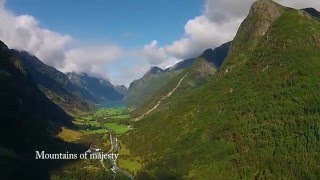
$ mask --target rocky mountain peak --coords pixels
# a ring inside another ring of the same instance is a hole
[[[254,2],[251,7],[248,15],[242,23],[234,40],[231,46],[229,53],[237,50],[241,52],[241,46],[243,46],[243,42],[247,42],[249,41],[253,42],[248,46],[244,49],[250,49],[255,47],[257,40],[265,35],[271,25],[285,12],[287,8],[271,0],[259,0]]]
[[[266,33],[268,29],[273,22],[280,17],[285,10],[285,7],[271,0],[259,0],[252,4],[252,5],[250,9],[248,17],[252,17],[254,21],[255,20],[259,20],[257,22],[253,21],[252,28],[255,28],[249,30],[253,30],[253,34],[252,32],[253,38],[254,38],[262,36]]]
[[[1,40],[0,43],[0,48],[1,50],[8,49],[7,45],[3,42]]]
[[[164,70],[156,66],[154,66],[150,68],[150,70],[145,73],[144,77],[146,77],[150,75],[156,75],[161,74],[165,71]]]
[[[320,19],[320,12],[317,10],[313,8],[304,8],[306,9],[301,9],[306,12],[312,16],[317,18]]]

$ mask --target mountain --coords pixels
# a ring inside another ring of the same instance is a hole
[[[154,75],[159,75],[164,73],[165,71],[162,69],[156,66],[151,67],[148,71],[147,71],[143,77],[146,77]]]
[[[25,51],[21,51],[11,50],[21,61],[27,72],[43,93],[61,107],[72,114],[76,114],[80,112],[86,112],[92,109],[91,105],[87,103],[85,99],[80,98],[78,94],[82,94],[86,93],[89,95],[85,98],[92,101],[93,97],[83,89],[75,87],[70,81],[67,76],[63,73],[52,67],[45,64],[36,57],[37,56],[32,55]]]
[[[186,68],[191,66],[195,61],[195,58],[189,58],[191,59],[187,59],[179,62],[173,66],[166,69],[165,71],[175,71],[182,70]]]
[[[172,78],[179,74],[182,71],[173,71],[167,72],[158,67],[153,67],[148,71],[146,72],[144,76],[140,79],[136,80],[131,83],[129,87],[126,95],[124,98],[124,103],[129,107],[139,107],[142,105],[152,97],[156,92],[158,90],[166,84]]]
[[[320,132],[319,134],[320,99],[318,95],[320,88],[320,22],[302,11],[284,7],[270,0],[259,0],[253,4],[247,17],[241,25],[231,45],[227,58],[218,71],[204,82],[194,86],[189,83],[192,78],[193,67],[188,68],[162,88],[167,92],[179,85],[169,97],[161,101],[158,107],[135,124],[134,129],[121,138],[133,157],[139,158],[143,164],[143,168],[138,174],[138,179],[206,179],[210,177],[221,179],[319,179],[319,168]],[[159,100],[157,96],[150,98],[150,103],[156,104]]]
[[[115,88],[115,90],[119,93],[123,95],[126,95],[128,90],[124,85],[116,85]]]
[[[153,96],[157,93],[157,91],[167,84],[170,80],[180,74],[183,70],[188,68],[192,66],[198,58],[190,58],[177,63],[177,64],[164,70],[158,67],[153,67],[140,79],[136,80],[130,84],[127,95],[125,96],[124,101],[129,107],[141,107],[145,103]],[[216,67],[220,67],[227,55],[231,42],[228,42],[214,49],[209,49],[203,52],[200,57],[211,63]]]
[[[306,8],[302,10],[304,11],[311,15],[312,16],[317,18],[320,19],[320,12],[313,8]]]
[[[32,74],[26,66],[23,60],[13,51],[9,50],[4,43],[0,41],[0,118],[1,122],[0,131],[0,167],[1,165],[0,179],[47,179],[49,176],[49,170],[52,166],[48,166],[48,161],[42,162],[34,160],[34,150],[45,150],[52,153],[56,148],[58,144],[68,147],[67,145],[57,141],[52,137],[61,130],[60,126],[72,126],[71,122],[72,118],[60,107],[53,102],[39,89],[37,84],[33,79]],[[56,162],[53,164],[59,164]]]
[[[205,59],[209,62],[215,65],[215,67],[219,68],[221,66],[227,55],[231,44],[231,42],[227,42],[216,48],[212,50],[213,49],[208,49],[204,51],[200,57],[204,58]]]
[[[85,73],[81,73],[71,72],[72,73],[67,73],[67,75],[69,79],[74,85],[80,89],[84,89],[90,93],[90,97],[91,95],[95,101],[96,102],[100,104],[104,104],[108,102],[122,101],[124,96],[123,92],[119,92],[117,88],[109,82],[101,78],[93,77],[92,77]],[[88,96],[84,96],[85,99]],[[124,90],[122,86],[122,91]]]
[[[222,64],[226,57],[228,53],[231,42],[226,42],[228,43],[225,43],[220,46],[213,49],[207,49],[199,56],[205,59],[209,62],[213,64],[215,67],[219,68]],[[185,69],[188,67],[189,67],[195,62],[196,58],[191,58],[182,61],[169,68],[166,69],[166,71],[173,71]]]

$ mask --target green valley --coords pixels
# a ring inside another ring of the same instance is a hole
[[[190,19],[188,11],[177,11],[177,6],[182,9],[197,5],[187,1],[183,5],[165,3],[165,18],[156,17],[160,2],[145,3],[147,7],[142,11],[128,2],[117,9],[114,3],[86,5],[85,9],[96,8],[87,16],[101,11],[103,6],[103,13],[123,12],[123,16],[104,18],[109,31],[106,37],[99,35],[95,20],[90,26],[90,30],[94,29],[97,36],[84,43],[68,35],[63,35],[39,26],[33,15],[17,15],[5,9],[16,5],[0,1],[0,15],[6,26],[0,29],[0,169],[0,179],[98,179],[136,179],[140,180],[209,179],[320,179],[320,67],[320,11],[300,5],[320,5],[312,0],[307,2],[279,1],[295,7],[287,7],[272,0],[264,0],[235,2],[207,0],[199,16]],[[169,28],[186,20],[184,36],[168,45],[167,43],[177,32]],[[147,33],[145,27],[139,29],[139,33],[132,33],[139,15],[146,16],[145,25],[154,31]],[[154,40],[144,45],[139,44],[160,33],[168,35],[161,41]],[[72,3],[72,12],[85,7],[81,3]],[[67,25],[69,15],[56,22]],[[69,154],[77,158],[50,158]],[[39,158],[39,152],[46,152],[49,158]],[[48,15],[45,27],[50,27],[50,19]],[[112,39],[122,39],[121,43],[113,43]],[[80,28],[79,37],[87,30]],[[135,12],[128,15],[127,8]],[[80,23],[90,23],[84,18]],[[22,50],[21,45],[30,52]],[[169,11],[173,6],[175,11]]]

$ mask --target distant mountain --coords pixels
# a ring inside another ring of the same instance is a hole
[[[206,82],[194,85],[193,80],[198,75],[188,76],[194,72],[193,67],[186,69],[160,90],[162,92],[170,92],[179,82],[186,75],[180,85],[170,97],[160,103],[153,111],[134,125],[134,129],[125,135],[121,139],[132,154],[142,159],[144,163],[142,170],[138,174],[136,179],[207,179],[213,177],[220,179],[319,179],[319,173],[320,127],[319,119],[320,115],[320,96],[318,96],[320,89],[320,22],[312,18],[302,11],[282,6],[271,0],[258,0],[251,6],[248,16],[242,23],[231,45],[227,58],[215,74],[208,77]],[[148,101],[148,110],[160,101],[157,94],[163,95],[167,93],[158,93]]]
[[[320,12],[313,8],[307,8],[303,9],[303,10],[312,16],[313,16],[319,19],[320,21]]]
[[[81,73],[71,72],[72,73],[67,73],[67,75],[69,79],[74,85],[80,89],[85,89],[88,93],[89,91],[90,95],[88,98],[93,97],[95,101],[95,102],[105,104],[103,103],[118,101],[122,101],[124,96],[125,89],[122,87],[116,87],[109,82],[101,78],[93,77],[92,77],[85,73]],[[83,95],[84,98],[87,98],[87,95]]]
[[[153,67],[148,71],[146,72],[144,76],[140,79],[133,81],[130,85],[126,94],[124,101],[125,104],[130,107],[140,107],[154,95],[154,93],[167,83],[172,78],[179,74],[182,71],[176,70],[178,71],[165,71],[158,67]]]
[[[145,73],[143,77],[146,77],[154,75],[159,75],[164,73],[165,71],[162,69],[156,66],[151,67],[146,73]]]
[[[209,62],[213,64],[215,67],[219,68],[221,66],[227,55],[228,54],[231,43],[232,42],[227,42],[216,48],[212,50],[213,49],[208,49],[204,51],[200,57],[201,57],[205,59]]]
[[[183,60],[179,62],[171,67],[168,68],[164,71],[175,71],[182,70],[186,68],[191,66],[195,61],[197,59],[193,58],[191,58],[189,59]]]
[[[92,108],[91,105],[86,102],[86,100],[92,101],[93,97],[84,90],[73,85],[65,74],[52,67],[45,64],[41,61],[35,56],[28,53],[29,52],[21,51],[11,50],[12,53],[19,57],[25,69],[30,76],[44,94],[56,103],[61,107],[67,111],[73,114],[77,114],[81,111],[88,111]],[[87,93],[86,99],[80,98],[79,93],[82,94]]]
[[[198,58],[191,58],[182,61],[176,64],[175,65],[164,70],[158,67],[153,67],[140,79],[133,81],[130,85],[127,93],[124,99],[125,104],[132,107],[140,107],[145,103],[161,88],[169,82],[173,78],[180,74],[183,70],[192,66]],[[226,57],[228,53],[231,42],[228,42],[214,49],[209,49],[204,52],[199,56],[216,67],[220,67]]]
[[[205,59],[209,62],[213,64],[215,67],[219,68],[222,64],[226,57],[228,53],[231,42],[226,42],[228,43],[225,43],[220,46],[213,49],[207,49],[199,56]],[[182,70],[189,67],[195,62],[196,58],[189,58],[191,59],[187,59],[180,62],[171,67],[168,68],[164,71],[171,71]]]
[[[115,90],[119,93],[123,95],[126,95],[128,90],[124,85],[116,85],[115,88]]]

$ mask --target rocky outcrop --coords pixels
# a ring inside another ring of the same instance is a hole
[[[246,19],[244,20],[239,29],[236,37],[231,46],[230,51],[240,50],[239,47],[240,46],[247,41],[256,40],[261,37],[265,35],[272,23],[276,21],[283,13],[286,9],[287,8],[271,0],[259,0],[254,3],[253,3],[251,7],[248,15]],[[253,48],[256,44],[255,42],[251,42],[250,47],[247,46],[246,48]]]

